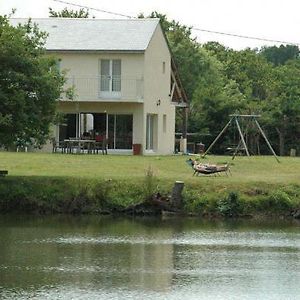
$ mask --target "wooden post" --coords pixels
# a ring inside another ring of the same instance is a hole
[[[255,117],[254,120],[258,128],[265,140],[272,153],[276,159],[279,164],[280,162],[276,154],[268,140],[264,132],[256,119]]]
[[[235,117],[235,121],[240,135],[242,143],[246,151],[247,156],[250,156],[247,146],[245,142],[244,137],[241,130],[237,117]]]
[[[188,114],[188,110],[185,106],[183,109],[182,130],[182,138],[183,140],[181,144],[181,148],[180,151],[185,154],[187,153],[187,126]]]
[[[171,198],[171,205],[176,208],[178,208],[182,207],[182,202],[183,204],[182,197],[182,193],[184,186],[184,182],[182,181],[176,181],[173,188]]]
[[[236,148],[232,157],[232,159],[233,161],[238,152],[241,145],[241,140],[240,140]]]

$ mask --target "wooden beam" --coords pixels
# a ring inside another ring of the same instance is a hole
[[[204,158],[209,151],[214,145],[217,141],[222,135],[231,123],[232,119],[232,117],[230,120],[225,126],[219,134],[211,144],[206,151],[202,156]]]
[[[268,140],[265,134],[260,125],[256,119],[255,117],[254,120],[258,128],[265,140],[267,144],[273,155],[276,159],[279,164],[280,162],[276,154]]]
[[[175,86],[176,84],[174,80],[172,87],[170,95],[171,101],[173,101],[173,97],[175,89]]]
[[[244,137],[241,130],[238,120],[238,119],[239,118],[235,117],[234,116],[236,124],[241,138],[242,143],[246,151],[248,157],[249,156],[250,156],[246,143],[244,139]]]

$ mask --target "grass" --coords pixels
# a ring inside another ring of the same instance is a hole
[[[185,162],[188,156],[160,156],[156,157],[142,156],[130,156],[76,155],[59,154],[37,153],[24,153],[0,152],[0,169],[7,169],[9,172],[9,176],[28,176],[69,177],[93,179],[114,179],[137,180],[145,176],[146,171],[150,166],[158,179],[169,181],[182,180],[188,183],[233,184],[255,183],[258,182],[270,184],[285,184],[300,183],[300,157],[293,158],[287,157],[281,158],[280,165],[272,156],[250,157],[237,157],[233,162],[229,156],[212,156],[202,160],[203,162],[217,163],[230,162],[232,175],[231,177],[222,176],[218,177],[193,177],[191,168]]]
[[[184,156],[144,156],[80,155],[37,153],[24,153],[0,152],[0,169],[5,169],[9,171],[9,177],[0,180],[0,211],[7,211],[22,207],[29,211],[39,209],[47,211],[70,212],[92,211],[96,209],[118,206],[126,206],[143,201],[149,193],[149,179],[146,175],[150,168],[153,176],[150,188],[165,194],[170,193],[173,184],[176,180],[185,181],[185,207],[186,211],[202,214],[213,214],[217,213],[226,215],[247,214],[261,211],[280,212],[300,208],[300,158],[283,157],[280,164],[271,156],[257,157],[237,157],[233,162],[229,156],[211,156],[205,159],[198,158],[207,163],[219,163],[230,162],[232,176],[221,175],[216,177],[192,176],[193,170],[184,162],[190,157]]]

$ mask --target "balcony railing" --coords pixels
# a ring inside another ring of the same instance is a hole
[[[86,77],[77,77],[68,77],[65,84],[64,89],[73,88],[73,100],[82,101],[112,101],[116,100],[132,102],[143,102],[143,93],[144,83],[142,77],[138,78],[129,77],[121,76],[108,76]],[[60,100],[68,100],[67,96],[63,96]]]

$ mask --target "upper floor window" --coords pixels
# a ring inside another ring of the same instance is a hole
[[[102,59],[100,63],[101,64],[100,69],[100,78],[101,76],[100,85],[100,90],[102,94],[105,93],[110,94],[112,97],[114,93],[116,97],[121,91],[121,60],[119,59],[110,60],[108,59]]]

